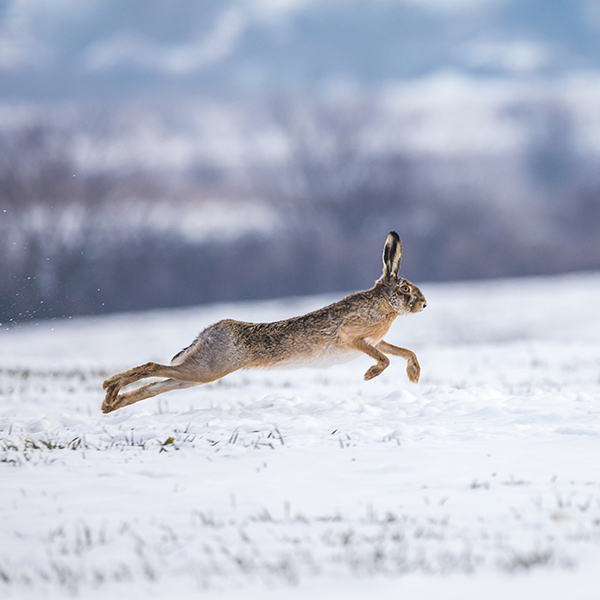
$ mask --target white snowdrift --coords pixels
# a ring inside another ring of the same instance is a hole
[[[48,322],[0,331],[0,597],[5,598],[224,597],[351,598],[598,598],[600,551],[600,274],[542,279],[447,285],[421,285],[429,304],[423,313],[396,321],[388,340],[415,350],[423,367],[421,384],[408,383],[403,360],[395,359],[381,376],[367,383],[361,378],[371,362],[366,358],[325,370],[260,371],[236,373],[217,383],[152,399],[108,415],[101,415],[102,381],[108,374],[150,360],[165,362],[207,324],[226,317],[271,321],[312,309],[333,298],[315,298]]]

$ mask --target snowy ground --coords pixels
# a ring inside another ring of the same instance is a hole
[[[236,373],[217,383],[148,400],[108,415],[100,414],[102,380],[109,374],[149,360],[164,362],[193,339],[198,330],[222,317],[270,321],[313,309],[332,298],[234,305],[2,327],[0,340],[0,598],[128,597],[311,598],[545,598],[598,599],[600,572],[600,274],[543,279],[452,285],[422,285],[429,306],[423,313],[397,320],[387,339],[415,350],[422,365],[421,384],[408,383],[403,360],[396,358],[380,377],[364,383],[368,357],[326,370],[259,371]]]

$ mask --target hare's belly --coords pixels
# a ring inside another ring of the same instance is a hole
[[[301,368],[305,367],[316,368],[326,368],[351,361],[359,357],[361,353],[355,349],[344,347],[330,345],[325,348],[315,352],[305,353],[298,355],[286,357],[281,360],[274,366],[284,368]]]

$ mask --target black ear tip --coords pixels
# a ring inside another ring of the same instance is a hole
[[[399,240],[400,239],[398,233],[396,231],[392,231],[388,234],[393,237],[397,240]]]

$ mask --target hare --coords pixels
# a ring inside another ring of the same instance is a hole
[[[103,382],[106,394],[101,411],[107,413],[170,390],[182,389],[217,380],[237,370],[258,367],[267,368],[280,366],[307,365],[341,357],[350,358],[365,353],[377,362],[364,373],[364,379],[369,380],[379,375],[390,364],[386,354],[399,356],[407,360],[407,374],[411,382],[419,382],[420,366],[414,352],[385,342],[384,337],[397,316],[422,311],[426,306],[425,297],[414,284],[398,276],[402,251],[400,238],[396,232],[390,232],[385,242],[383,254],[383,275],[370,290],[354,293],[335,303],[305,315],[271,323],[250,323],[231,320],[223,320],[204,329],[192,344],[174,356],[169,366],[150,362],[115,375]],[[166,379],[145,385],[127,393],[119,394],[120,389],[142,378],[161,377]]]

